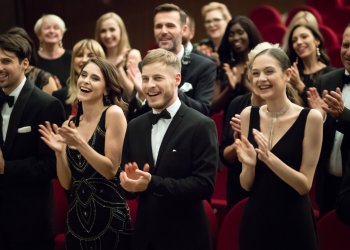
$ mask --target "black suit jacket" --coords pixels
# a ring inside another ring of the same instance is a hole
[[[326,167],[328,166],[331,151],[334,143],[334,139],[336,130],[343,133],[344,135],[341,147],[343,169],[343,173],[345,173],[345,167],[347,160],[348,152],[350,148],[350,136],[348,132],[350,124],[350,110],[345,107],[341,117],[337,120],[327,114],[327,118],[324,124],[323,135],[323,142],[322,149],[317,171],[317,195],[319,202],[321,202],[323,190],[322,187],[325,183],[324,182],[324,176],[327,171]],[[324,90],[335,91],[338,86],[342,90],[344,85],[343,80],[343,76],[346,69],[342,68],[330,72],[320,77],[320,80],[317,87],[321,96],[323,91]]]
[[[179,92],[178,90],[179,99],[188,106],[195,109],[200,112],[206,115],[209,115],[211,105],[213,97],[214,86],[214,82],[216,78],[216,66],[214,62],[208,58],[204,56],[199,55],[195,53],[191,52],[190,54],[185,54],[182,59],[181,64],[182,64],[181,73],[181,82],[179,86]],[[129,108],[128,121],[150,110],[149,106],[146,104],[141,106],[139,102],[136,98],[134,92],[134,95],[129,103]],[[186,92],[182,92],[181,88],[185,84],[189,83],[192,85],[192,89]]]
[[[339,217],[343,222],[350,225],[350,164],[349,155],[348,157],[348,161],[346,166],[346,170],[343,179],[339,194],[337,198],[337,205],[336,210]],[[350,155],[350,150],[349,153]]]
[[[18,240],[47,240],[53,236],[52,219],[51,179],[56,176],[55,155],[40,138],[38,130],[38,125],[48,121],[61,125],[65,117],[63,108],[59,100],[43,92],[27,80],[17,99],[11,114],[5,142],[1,146],[5,162],[4,174],[0,176],[0,232],[2,237],[4,233]]]
[[[210,198],[213,192],[217,165],[219,160],[218,153],[218,145],[215,125],[211,119],[190,108],[182,103],[180,108],[174,117],[166,132],[159,150],[157,164],[154,163],[151,146],[151,128],[150,113],[143,114],[129,122],[123,149],[123,165],[128,162],[136,162],[141,169],[145,163],[149,163],[151,167],[150,171],[152,178],[147,190],[139,194],[139,205],[137,213],[135,238],[132,242],[134,250],[143,250],[150,246],[156,250],[180,250],[201,250],[210,249],[210,239],[207,218],[201,200]]]

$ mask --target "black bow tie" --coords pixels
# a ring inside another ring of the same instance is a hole
[[[349,84],[350,82],[350,75],[343,74],[343,84]]]
[[[3,104],[7,102],[10,108],[11,107],[12,107],[14,103],[14,96],[11,96],[7,95],[2,91],[0,91],[0,106],[1,108]]]
[[[151,113],[151,122],[153,125],[157,123],[159,120],[160,119],[171,119],[171,116],[169,112],[165,109],[160,113],[158,114]]]

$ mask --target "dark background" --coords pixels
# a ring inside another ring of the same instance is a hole
[[[162,3],[169,2],[176,4],[182,8],[195,18],[196,22],[196,34],[193,40],[194,42],[206,37],[201,14],[201,7],[212,1],[204,0],[177,0],[171,1],[149,0],[1,0],[0,31],[1,33],[14,26],[20,26],[26,29],[36,43],[39,43],[33,31],[35,22],[44,14],[55,14],[61,17],[65,21],[67,28],[63,41],[65,49],[72,49],[73,45],[78,41],[85,38],[94,38],[95,23],[99,16],[107,12],[113,11],[120,15],[124,21],[129,35],[131,46],[140,50],[144,56],[147,49],[154,43],[153,34],[153,11],[154,7]],[[249,15],[250,11],[256,6],[262,4],[260,0],[249,0],[245,1],[239,0],[224,0],[219,2],[226,4],[231,12],[232,16],[239,15]],[[282,13],[284,13],[296,6],[305,3],[305,1],[299,0],[288,1],[270,0],[263,3],[272,5]]]

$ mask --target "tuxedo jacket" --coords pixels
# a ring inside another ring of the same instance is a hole
[[[135,238],[132,242],[134,250],[152,249],[159,250],[180,250],[203,250],[210,249],[210,241],[207,217],[203,208],[202,200],[210,198],[213,191],[217,165],[219,160],[218,151],[218,145],[215,125],[211,119],[182,103],[178,111],[171,122],[163,138],[156,163],[153,160],[151,144],[151,135],[152,125],[150,119],[150,112],[142,115],[129,122],[124,143],[122,165],[128,162],[136,162],[141,169],[146,162],[150,164],[151,181],[146,191],[139,193],[139,201],[135,229]]]
[[[207,57],[192,52],[184,55],[181,61],[181,82],[179,86],[179,92],[178,90],[179,99],[188,106],[208,116],[209,114],[214,92],[214,82],[216,78],[216,66],[214,62]],[[129,103],[128,121],[150,110],[149,106],[145,103],[142,107],[134,94]],[[185,88],[187,91],[180,90]],[[186,87],[191,86],[193,87]]]
[[[63,108],[59,100],[43,92],[27,80],[14,105],[10,118],[5,142],[1,145],[2,152],[5,162],[4,174],[0,176],[0,237],[6,235],[18,240],[30,241],[33,240],[47,240],[53,236],[52,223],[52,210],[51,179],[56,176],[56,162],[54,152],[40,139],[40,135],[38,131],[38,125],[42,124],[46,121],[60,125],[63,123],[65,116]]]
[[[340,218],[341,218],[343,222],[349,225],[350,225],[350,164],[349,155],[346,167],[346,171],[341,185],[339,194],[337,198],[337,205],[336,210],[339,217]],[[348,153],[350,154],[350,150]]]
[[[327,167],[329,162],[331,152],[334,142],[335,134],[336,130],[344,134],[342,143],[341,148],[342,157],[343,173],[344,174],[346,170],[345,167],[347,160],[348,156],[348,152],[350,148],[350,137],[349,133],[350,123],[350,110],[345,107],[343,112],[339,119],[335,119],[329,115],[327,115],[327,118],[324,124],[323,133],[323,142],[322,149],[317,171],[318,185],[320,187],[324,184],[324,176],[327,171]],[[343,76],[345,71],[344,67],[340,69],[337,69],[321,76],[317,87],[321,96],[323,91],[324,90],[335,91],[338,86],[342,90],[344,85]],[[318,188],[318,199],[322,199],[319,195],[324,191],[320,188]]]

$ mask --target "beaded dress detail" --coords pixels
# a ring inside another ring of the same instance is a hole
[[[132,234],[131,220],[128,206],[124,198],[125,192],[120,185],[119,175],[117,174],[112,180],[108,180],[96,171],[77,150],[67,147],[67,158],[72,174],[72,186],[69,192],[69,209],[67,217],[67,224],[66,245],[67,249],[95,250],[124,249],[119,246],[121,240],[127,239]],[[88,144],[100,154],[104,154],[105,138],[105,123],[106,109],[102,114],[99,122],[91,138],[89,139]]]

